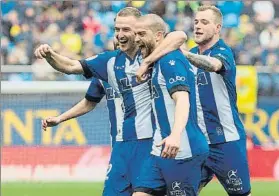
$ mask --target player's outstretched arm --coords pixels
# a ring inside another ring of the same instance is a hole
[[[177,49],[181,47],[180,46],[184,44],[187,39],[187,35],[182,31],[173,31],[175,32],[170,32],[165,38],[155,49],[149,56],[145,58],[141,64],[139,69],[138,69],[136,74],[138,81],[144,81],[145,79],[144,75],[147,71],[152,63],[156,61],[160,58],[168,53]]]
[[[43,120],[42,121],[42,126],[43,130],[46,130],[47,127],[52,127],[57,125],[60,124],[60,123],[76,117],[81,116],[89,112],[94,109],[97,104],[96,102],[92,102],[84,98],[78,103],[74,106],[65,112],[60,115],[56,117],[49,117]]]
[[[175,102],[175,112],[174,123],[171,134],[163,140],[162,141],[158,146],[160,146],[165,143],[165,147],[162,153],[162,157],[171,158],[175,158],[178,152],[180,147],[181,135],[184,130],[185,132],[185,129],[188,119],[190,105],[189,102],[189,93],[185,91],[178,91],[174,93],[173,92],[172,97]]]
[[[36,58],[41,59],[45,58],[50,65],[56,70],[63,73],[70,74],[83,74],[84,72],[82,67],[79,61],[77,60],[73,60],[67,57],[61,55],[55,52],[50,46],[46,44],[42,44],[35,50],[34,54]]]
[[[195,54],[185,50],[186,49],[182,49],[183,54],[185,55],[190,62],[192,64],[197,67],[206,71],[212,72],[216,72],[221,70],[222,66],[222,62],[218,59],[214,57],[206,56],[208,55],[203,55]]]

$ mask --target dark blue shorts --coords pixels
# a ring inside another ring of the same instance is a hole
[[[250,182],[249,168],[248,166],[246,144],[246,140],[239,140],[237,141],[233,141],[225,143],[217,144],[213,144],[209,145],[210,149],[209,156],[204,165],[202,172],[202,179],[201,184],[205,185],[212,179],[215,174],[218,179],[225,189],[229,195],[242,195],[244,196],[249,194],[251,189]]]
[[[117,195],[126,196],[130,196],[132,195],[135,183],[140,173],[141,168],[143,163],[149,156],[151,151],[153,141],[151,137],[150,139],[145,139],[134,141],[116,142],[113,147],[110,160],[106,178],[104,186],[103,196],[119,196]]]
[[[203,155],[195,156],[191,158],[182,160],[168,159],[157,156],[152,155],[148,158],[144,164],[138,181],[136,185],[135,192],[142,192],[147,193],[153,195],[165,195],[166,192],[169,196],[183,195],[192,196],[196,196],[198,191],[199,184],[201,179],[201,175],[202,167],[206,159],[208,154]]]

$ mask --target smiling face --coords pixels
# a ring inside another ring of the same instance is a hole
[[[194,24],[194,38],[195,42],[199,45],[204,45],[208,43],[212,40],[217,36],[219,36],[221,28],[221,24],[218,19],[216,15],[212,10],[208,9],[207,10],[199,11],[197,13],[195,17]]]
[[[135,24],[136,39],[136,43],[139,47],[141,49],[142,57],[145,58],[150,54],[151,54],[156,47],[159,42],[164,39],[164,35],[166,30],[164,21],[157,15],[153,14],[149,14],[144,16],[143,15],[140,19],[139,18]]]
[[[149,29],[147,24],[143,21],[138,21],[135,26],[136,36],[136,43],[139,47],[141,50],[142,57],[145,58],[150,54],[151,54],[154,49],[155,49],[156,43],[156,36],[154,32],[150,29]]]
[[[119,49],[124,52],[128,52],[136,47],[135,40],[134,24],[136,23],[136,17],[132,16],[117,16],[115,22],[115,36],[118,43]]]

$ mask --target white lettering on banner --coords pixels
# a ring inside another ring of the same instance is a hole
[[[169,79],[169,83],[172,84],[178,81],[185,81],[185,77],[181,76],[176,76],[175,78],[171,78]]]
[[[34,167],[21,165],[1,165],[1,178],[2,182],[17,181],[23,180],[26,181],[84,181],[88,181],[92,182],[97,181],[103,181],[106,175],[107,165],[94,166],[87,167],[83,166],[59,165],[48,165],[46,166],[42,165],[38,165]]]

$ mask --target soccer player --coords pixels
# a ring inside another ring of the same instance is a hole
[[[116,140],[117,129],[116,125],[121,122],[117,122],[118,119],[115,112],[121,110],[120,99],[119,101],[119,96],[110,85],[105,82],[99,80],[95,78],[93,78],[88,89],[84,98],[78,103],[70,109],[58,116],[54,117],[48,117],[42,121],[42,128],[46,131],[47,127],[52,127],[57,125],[63,122],[83,115],[93,110],[95,107],[101,100],[105,96],[106,96],[108,112],[109,112],[110,130],[111,142],[112,148]]]
[[[195,83],[193,71],[189,63],[181,51],[176,50],[167,54],[155,62],[152,73],[152,78],[151,82],[152,86],[153,109],[156,121],[156,129],[153,140],[154,140],[151,154],[144,164],[137,184],[135,190],[134,196],[160,195],[164,194],[167,189],[167,195],[186,195],[193,196],[197,195],[201,176],[202,166],[206,159],[208,154],[208,145],[204,136],[197,124],[195,101]],[[159,43],[163,40],[166,33],[166,23],[157,15],[153,14],[149,14],[139,18],[136,24],[136,40],[142,52],[143,58],[150,54]]]
[[[121,10],[117,15],[115,23],[115,36],[119,44],[119,50],[105,52],[83,60],[72,60],[67,57],[62,56],[55,52],[47,45],[43,45],[36,49],[35,54],[38,58],[45,58],[53,68],[61,72],[71,74],[83,74],[87,77],[95,77],[104,81],[108,82],[120,97],[122,109],[115,112],[121,123],[117,124],[117,132],[116,141],[111,155],[110,164],[107,175],[103,194],[104,196],[125,195],[132,195],[133,187],[138,176],[143,162],[150,153],[152,145],[152,138],[154,130],[154,117],[151,108],[151,97],[149,80],[139,84],[136,80],[135,74],[141,61],[141,56],[138,47],[135,43],[134,25],[137,19],[141,14],[137,9],[128,7]],[[171,36],[171,32],[164,41],[168,43],[168,47],[172,47],[177,48],[185,41],[186,37],[184,33],[176,33]]]
[[[236,101],[237,96],[235,83],[236,71],[236,67],[232,51],[229,46],[224,43],[220,36],[222,25],[222,15],[219,9],[213,6],[201,6],[197,11],[194,22],[194,40],[198,46],[194,48],[189,52],[183,49],[183,52],[193,66],[196,77],[196,88],[198,119],[198,124],[207,138],[210,149],[209,157],[207,160],[203,169],[203,178],[201,184],[201,188],[207,184],[213,177],[214,173],[229,195],[240,196],[245,196],[250,195],[251,190],[249,170],[247,158],[246,139],[245,131],[242,123],[239,117]],[[148,59],[148,62],[139,70],[138,75],[139,81],[142,77],[142,75],[147,69],[147,65],[153,62],[159,56],[165,53],[152,54]],[[169,52],[166,48],[164,52]]]

